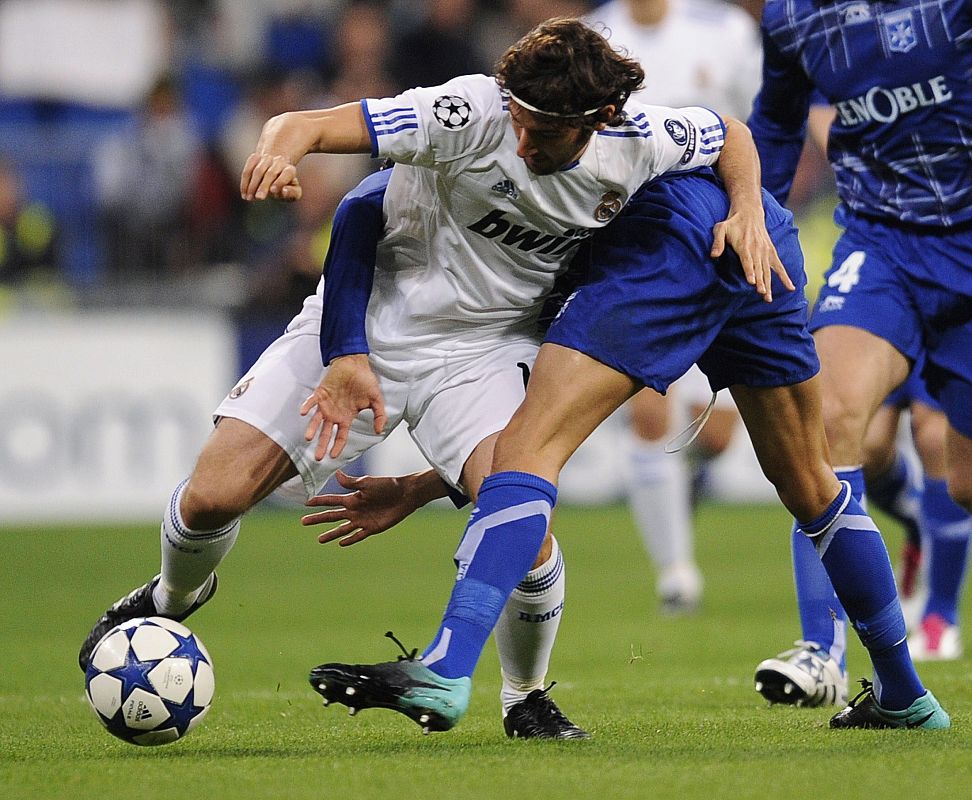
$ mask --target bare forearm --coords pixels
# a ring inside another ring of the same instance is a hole
[[[257,150],[286,157],[294,165],[307,153],[321,152],[332,153],[371,153],[371,142],[360,103],[350,103],[326,109],[286,112],[270,119],[264,126]]]
[[[738,209],[762,207],[761,186],[761,171],[759,158],[751,133],[745,124],[729,116],[726,120],[726,138],[716,168],[725,186],[732,207]]]
[[[434,500],[448,496],[448,488],[445,483],[433,469],[422,472],[414,473],[403,476],[399,479],[402,484],[403,494],[409,498],[417,509]]]

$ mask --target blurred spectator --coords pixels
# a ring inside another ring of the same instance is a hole
[[[55,275],[57,264],[57,231],[53,215],[42,203],[25,200],[22,179],[12,163],[0,158],[0,284],[19,285],[38,278],[47,279]]]
[[[171,77],[161,77],[151,90],[132,127],[104,139],[94,158],[95,180],[108,276],[115,281],[141,277],[159,278],[179,273],[188,267],[191,257],[189,215],[198,165],[203,154],[201,142],[183,110],[178,90]]]
[[[391,70],[399,89],[438,85],[458,75],[491,72],[491,65],[479,46],[475,27],[475,3],[471,0],[429,0],[423,17],[397,40],[392,51]]]
[[[389,56],[389,32],[392,26],[384,4],[371,0],[351,0],[336,21],[334,32],[334,73],[327,82],[328,104],[356,101],[361,98],[388,96],[395,93],[395,84],[388,72]]]

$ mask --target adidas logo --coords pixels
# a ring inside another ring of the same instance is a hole
[[[517,200],[519,196],[519,191],[513,182],[507,178],[498,182],[491,187],[491,191],[507,196],[513,200]]]
[[[825,297],[818,307],[818,312],[822,313],[832,311],[839,311],[843,309],[845,298],[833,295]]]
[[[139,700],[130,699],[126,717],[129,722],[140,722],[153,718],[153,713],[147,704]]]

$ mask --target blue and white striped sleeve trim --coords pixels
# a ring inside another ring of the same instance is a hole
[[[372,113],[369,108],[367,99],[362,99],[361,103],[364,116],[372,146],[372,157],[377,157],[380,151],[378,136],[393,134],[406,130],[418,128],[418,117],[413,107],[407,106],[402,106]]]
[[[626,118],[618,125],[604,130],[598,131],[598,135],[611,137],[628,138],[636,137],[645,138],[651,138],[653,134],[650,123],[646,114],[643,112],[634,117]]]
[[[700,128],[699,133],[699,152],[704,155],[710,155],[721,151],[725,141],[725,127],[721,120],[719,124]]]

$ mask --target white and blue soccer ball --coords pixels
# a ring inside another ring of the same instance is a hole
[[[212,661],[202,642],[184,625],[162,617],[134,618],[114,628],[106,634],[94,649],[86,674],[86,694],[90,704],[101,723],[116,737],[137,745],[158,745],[170,743],[182,737],[202,721],[210,708],[215,688]]]

